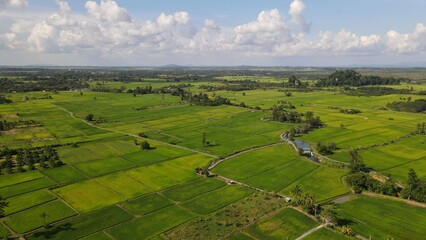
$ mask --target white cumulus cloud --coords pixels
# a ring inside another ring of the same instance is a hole
[[[305,5],[302,0],[293,0],[290,5],[289,13],[291,17],[292,17],[291,22],[297,25],[305,32],[309,32],[311,27],[311,23],[307,23],[303,14],[303,13],[305,9]]]
[[[25,0],[0,0],[0,10],[4,9],[5,8],[11,6],[9,7],[18,8],[26,8],[28,6],[28,2]]]

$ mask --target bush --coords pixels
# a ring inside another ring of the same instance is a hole
[[[93,114],[89,114],[84,118],[88,121],[93,121],[94,115]]]
[[[140,144],[142,150],[150,150],[151,149],[150,144],[146,141],[142,141]]]

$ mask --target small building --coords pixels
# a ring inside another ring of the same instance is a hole
[[[313,155],[310,145],[304,142],[299,140],[295,140],[294,143],[298,149],[301,149],[303,155],[312,156],[313,156]]]
[[[236,184],[236,182],[232,180],[229,180],[228,183],[228,185],[232,185]]]
[[[292,200],[290,197],[286,197],[285,200],[287,203],[291,202]]]

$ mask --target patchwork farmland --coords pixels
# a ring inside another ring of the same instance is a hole
[[[9,203],[0,222],[0,238],[55,239],[295,239],[314,229],[305,239],[354,239],[358,237],[377,239],[420,239],[424,233],[426,206],[410,197],[404,200],[403,192],[411,187],[407,181],[409,170],[414,170],[419,183],[426,180],[426,135],[416,131],[417,125],[425,121],[425,114],[397,111],[385,107],[389,103],[410,97],[410,102],[423,97],[418,93],[425,90],[425,84],[416,85],[407,93],[365,96],[349,94],[338,88],[319,88],[314,86],[316,80],[304,79],[306,90],[287,86],[288,78],[260,76],[251,76],[261,87],[239,91],[225,88],[232,84],[241,88],[240,77],[223,75],[209,80],[172,82],[161,77],[140,81],[125,82],[115,81],[89,81],[88,89],[68,91],[48,91],[12,92],[3,94],[13,103],[0,105],[0,121],[5,123],[31,121],[32,125],[2,129],[0,136],[1,157],[0,194],[2,201]],[[291,139],[282,138],[282,134],[289,134],[305,123],[308,112],[321,118],[322,125],[305,133],[296,132],[292,137],[311,145],[313,157],[301,154],[293,147]],[[354,158],[354,150],[365,166],[365,176],[377,189],[366,187],[359,192],[347,179],[352,179],[351,165]],[[277,121],[271,117],[274,107],[289,103],[301,114],[299,122]],[[211,102],[219,97],[230,100],[225,104],[198,104],[194,99],[188,100],[185,94],[193,96],[202,91]],[[148,87],[163,91],[146,94],[133,94],[129,91],[116,92],[120,87],[129,90]],[[53,150],[61,162],[57,166],[47,160],[39,160]],[[335,145],[330,154],[322,154],[318,143]],[[19,163],[21,151],[25,159],[38,158],[32,165]],[[386,86],[396,91],[412,86],[403,84]],[[345,109],[358,109],[359,114],[345,114]],[[112,91],[94,91],[97,85]],[[173,93],[178,89],[182,90],[181,95]],[[212,88],[223,87],[207,91],[206,85]]]

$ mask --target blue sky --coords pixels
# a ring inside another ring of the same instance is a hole
[[[425,63],[426,43],[426,0],[329,0],[325,1],[311,0],[217,0],[213,1],[201,0],[94,0],[90,1],[84,0],[0,0],[0,55],[0,64],[5,65],[35,64],[86,65],[161,65],[173,63],[177,64],[206,65],[331,65],[388,65],[404,63],[418,66]]]

